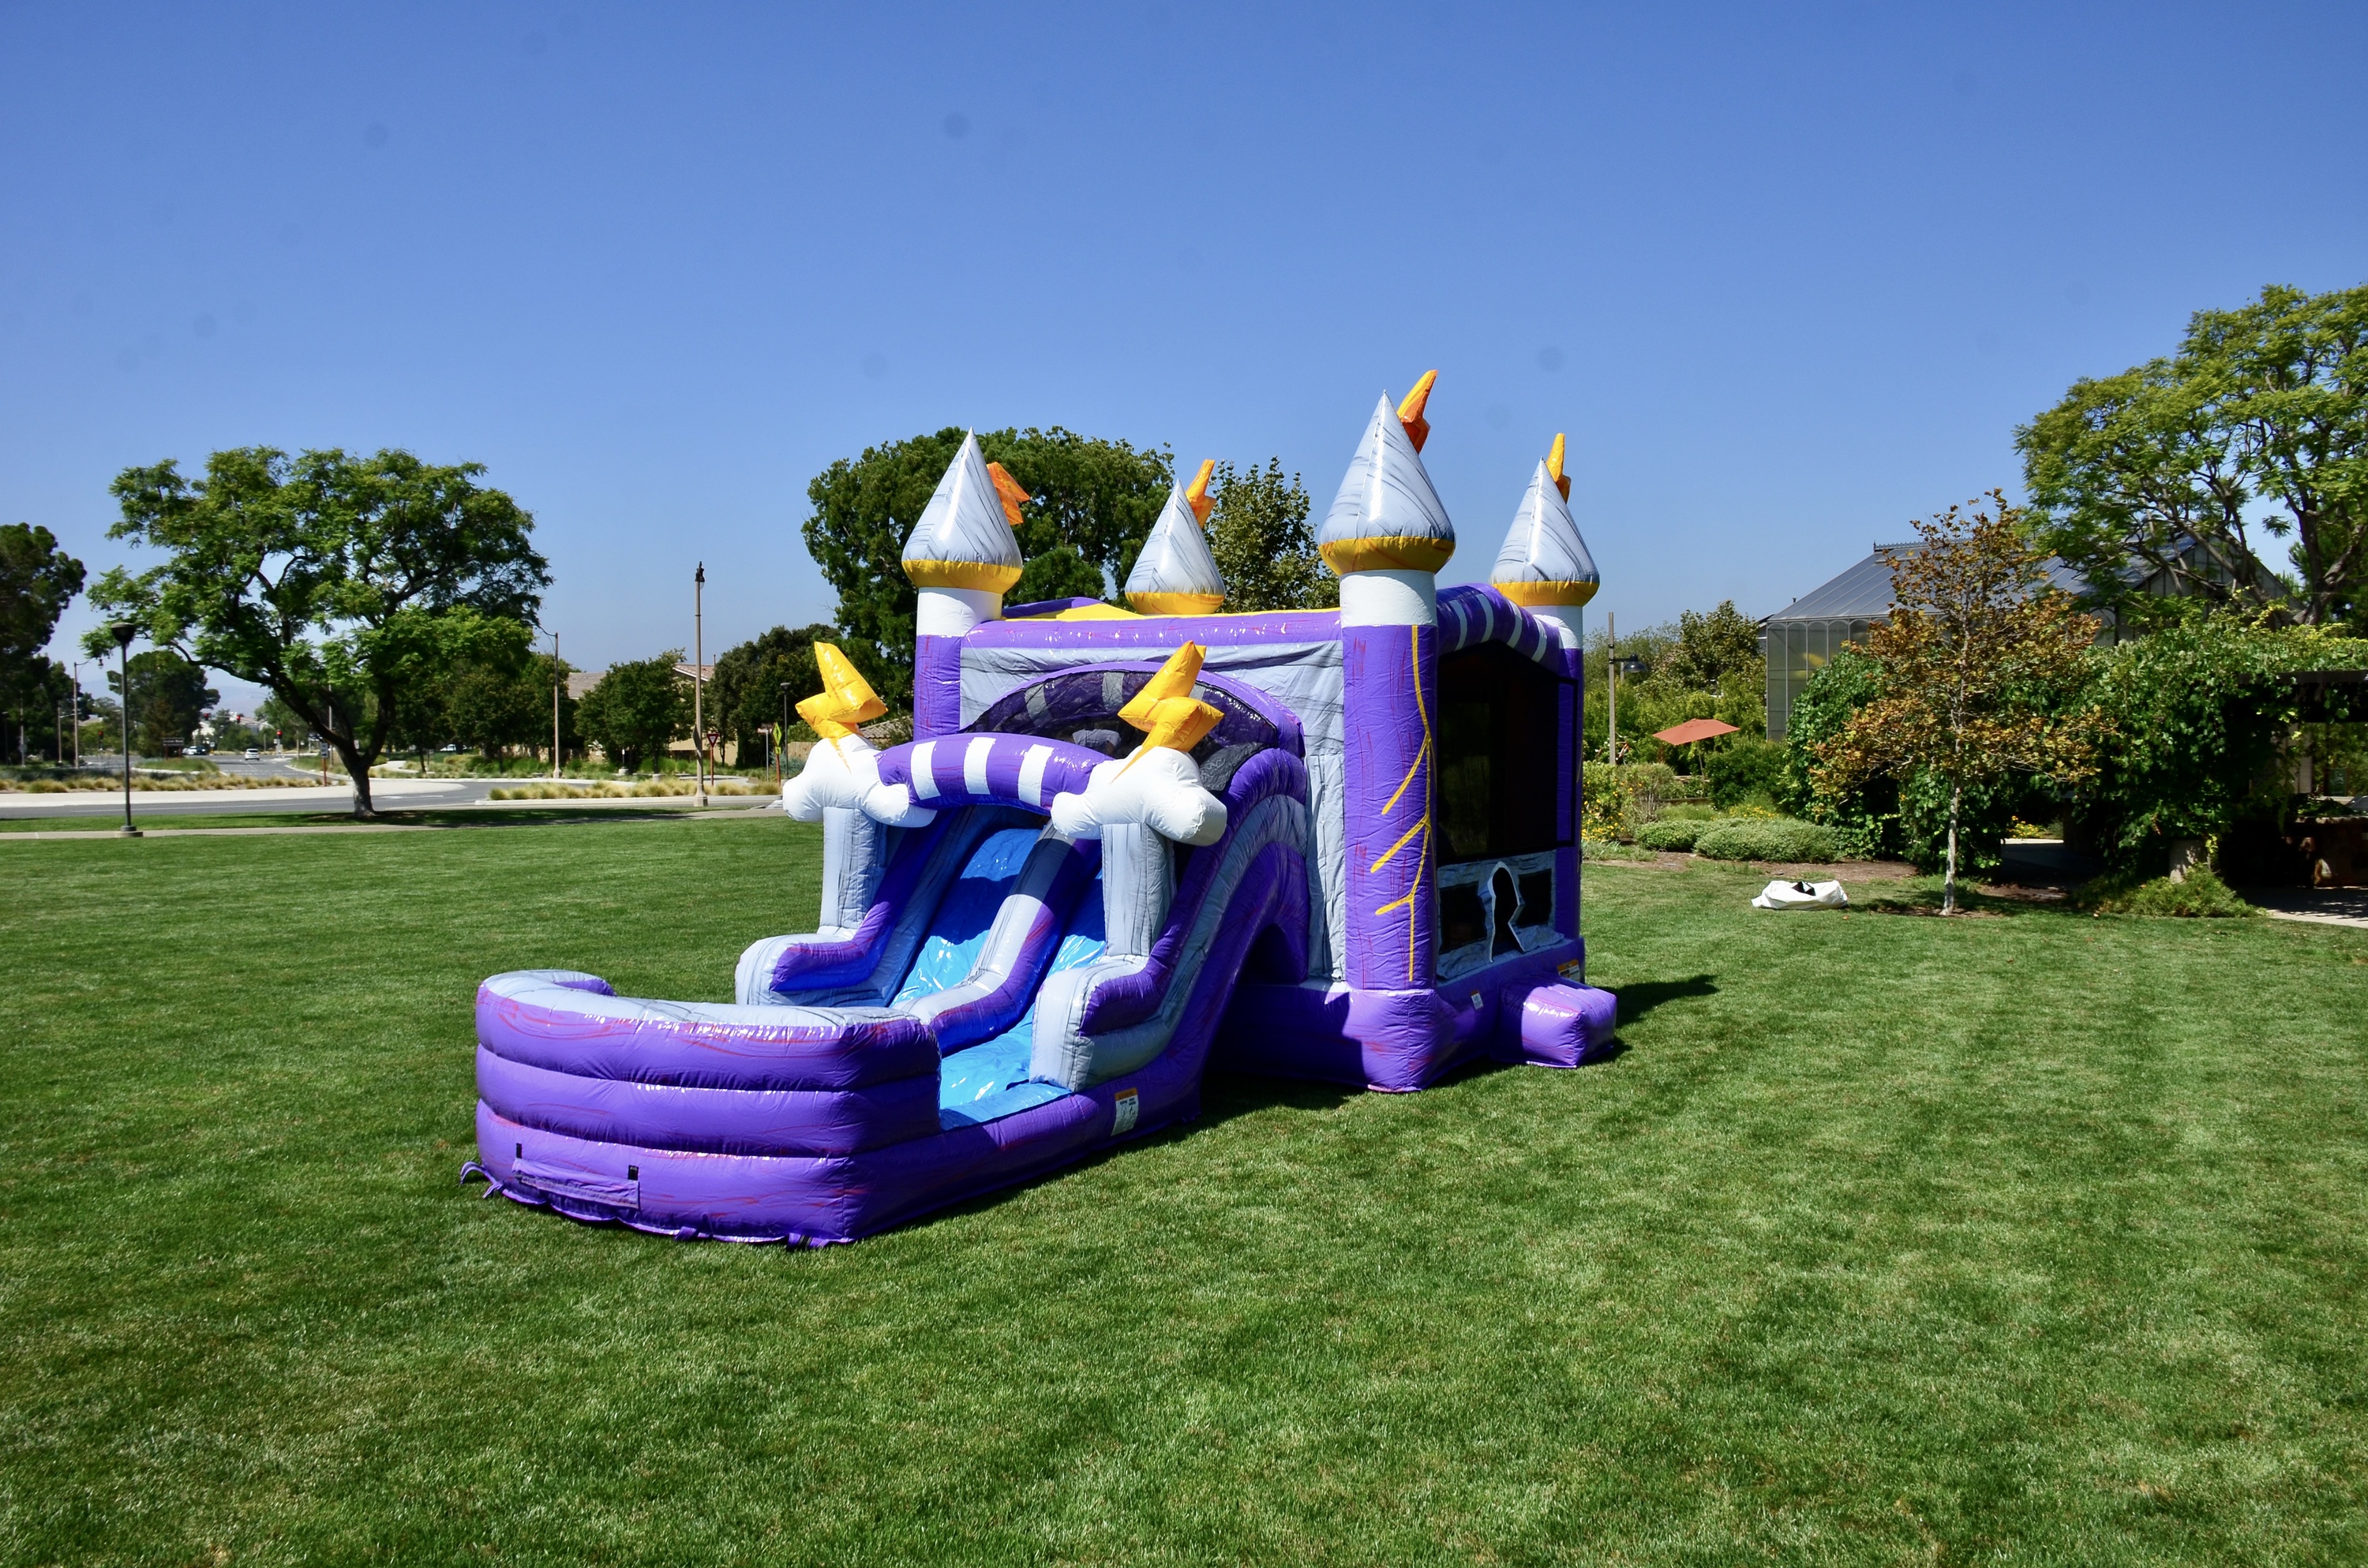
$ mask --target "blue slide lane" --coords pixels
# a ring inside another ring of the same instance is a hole
[[[1041,835],[1035,827],[997,830],[982,840],[945,894],[919,951],[892,1003],[901,1005],[941,992],[968,979],[996,917]]]
[[[939,1121],[942,1129],[989,1122],[1062,1096],[1066,1091],[1056,1085],[1030,1081],[1035,1007],[1032,999],[1029,1009],[1011,1028],[991,1040],[948,1055],[940,1065]],[[1064,929],[1061,941],[1046,971],[1046,976],[1087,963],[1100,956],[1105,946],[1104,904],[1099,874],[1082,893]]]

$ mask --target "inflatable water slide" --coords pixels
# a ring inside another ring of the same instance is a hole
[[[1341,585],[1338,609],[1224,614],[1224,585],[1203,534],[1208,472],[1172,492],[1124,586],[1131,610],[1090,599],[1004,605],[1022,566],[1013,527],[1027,495],[967,437],[907,540],[902,562],[918,594],[913,741],[877,750],[857,728],[885,710],[837,649],[817,651],[826,689],[798,706],[821,738],[781,801],[789,816],[822,825],[825,858],[818,929],[759,941],[740,956],[731,1003],[627,999],[591,973],[532,970],[493,976],[477,994],[478,1175],[514,1201],[674,1235],[816,1245],[856,1239],[1194,1116],[1206,1067],[1415,1091],[1476,1059],[1576,1067],[1610,1044],[1613,998],[1585,985],[1578,870],[1581,610],[1598,576],[1568,509],[1561,437],[1533,473],[1486,585],[1437,587],[1455,535],[1421,461],[1429,374],[1404,403],[1377,405],[1316,540]]]

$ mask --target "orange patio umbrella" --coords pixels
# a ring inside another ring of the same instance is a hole
[[[1685,744],[1736,732],[1736,727],[1713,719],[1691,720],[1655,733],[1654,738],[1672,746]]]

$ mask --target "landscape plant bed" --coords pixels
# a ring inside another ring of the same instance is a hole
[[[20,978],[0,1072],[8,1152],[0,1182],[0,1558],[53,1563],[1625,1561],[2340,1562],[2368,1554],[2356,1480],[2368,1463],[2367,1120],[2359,1114],[2368,932],[2267,921],[2102,919],[2028,903],[1985,921],[1776,917],[1747,907],[1759,869],[1588,865],[1589,979],[1620,993],[1622,1054],[1580,1072],[1481,1071],[1410,1097],[1236,1078],[1213,1081],[1199,1120],[1111,1157],[849,1247],[817,1252],[677,1243],[484,1202],[453,1180],[471,1142],[473,987],[493,971],[558,963],[603,972],[628,994],[722,997],[742,943],[813,921],[820,835],[769,812],[700,825],[569,818],[569,830],[19,844],[0,928]],[[265,890],[191,916],[188,888]]]

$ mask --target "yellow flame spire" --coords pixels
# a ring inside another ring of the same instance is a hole
[[[1399,405],[1396,413],[1409,440],[1417,453],[1423,449],[1430,427],[1423,413],[1438,375],[1436,369],[1425,372]]]
[[[1189,642],[1181,645],[1121,710],[1119,716],[1132,726],[1146,733],[1146,748],[1164,748],[1190,752],[1224,717],[1219,710],[1191,697],[1205,653],[1203,646]]]
[[[986,472],[993,483],[1007,520],[1016,531],[1022,524],[1020,507],[1033,499],[999,462],[990,462],[986,464]]]
[[[1565,434],[1558,432],[1554,438],[1546,461],[1549,476],[1565,500],[1569,499],[1570,481],[1565,472]]]
[[[813,646],[825,690],[796,704],[796,712],[824,739],[833,741],[856,733],[858,724],[884,715],[887,707],[840,649],[832,644],[817,642]]]
[[[1185,496],[1196,520],[1205,526],[1208,516],[1214,504],[1206,493],[1215,467],[1215,459],[1204,459],[1195,477],[1186,488]]]

